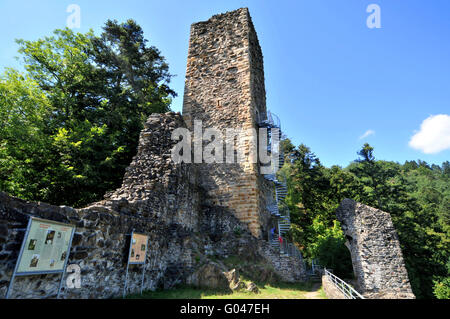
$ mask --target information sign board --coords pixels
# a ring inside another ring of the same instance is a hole
[[[135,233],[133,232],[131,240],[131,245],[129,259],[129,264],[144,264],[147,251],[148,236],[141,234]]]
[[[39,273],[60,272],[64,271],[66,258],[69,251],[72,234],[74,230],[74,226],[36,218],[32,218],[28,232],[26,236],[22,253],[19,257],[19,263],[16,275],[25,275],[29,273]]]
[[[63,277],[65,272],[75,228],[73,225],[32,217],[30,217],[15,267],[6,294],[6,299],[8,299],[13,288],[14,280],[16,276],[21,276],[56,273],[62,273],[58,290],[57,299],[61,290]]]

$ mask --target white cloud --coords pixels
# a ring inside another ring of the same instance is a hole
[[[446,114],[439,114],[437,115],[433,115],[424,120],[421,125],[420,131],[414,134],[409,142],[409,146],[413,148],[421,151],[426,154],[434,154],[450,148],[450,116]]]
[[[375,131],[370,129],[366,131],[363,135],[359,137],[359,139],[363,139],[371,135],[374,135],[375,133]]]

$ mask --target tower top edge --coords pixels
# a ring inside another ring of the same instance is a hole
[[[242,15],[247,15],[249,20],[251,20],[249,12],[249,10],[246,6],[235,10],[229,11],[228,11],[224,13],[216,14],[212,16],[207,20],[195,22],[191,24],[191,27],[201,26],[207,24],[211,23],[215,23],[222,20],[227,20],[235,18],[237,18]]]

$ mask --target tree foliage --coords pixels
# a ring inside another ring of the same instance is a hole
[[[120,24],[116,21],[107,21],[100,36],[95,36],[92,31],[85,34],[75,33],[69,29],[54,31],[54,35],[33,41],[18,40],[25,69],[24,75],[14,70],[7,70],[0,78],[0,190],[25,199],[46,201],[53,204],[79,206],[101,199],[105,192],[120,186],[125,169],[135,154],[140,131],[146,118],[152,113],[168,112],[172,96],[177,95],[168,86],[171,78],[167,64],[157,48],[148,45],[141,28],[134,20]]]
[[[446,265],[449,259],[449,202],[450,194],[449,183],[449,162],[431,166],[422,161],[408,161],[403,164],[386,161],[376,160],[374,149],[369,144],[365,144],[358,153],[358,158],[346,168],[335,166],[328,168],[321,165],[320,161],[308,147],[303,144],[296,148],[290,141],[284,141],[282,146],[289,159],[279,173],[286,176],[289,189],[286,201],[291,211],[292,227],[290,233],[291,239],[295,241],[308,259],[318,259],[321,264],[334,270],[339,276],[349,276],[352,270],[349,252],[344,245],[345,240],[335,217],[336,208],[344,198],[351,198],[355,200],[390,213],[395,227],[398,233],[406,265],[413,290],[418,298],[431,298],[435,295],[440,298],[448,293],[448,272]]]

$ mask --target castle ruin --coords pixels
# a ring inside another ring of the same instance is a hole
[[[124,287],[127,250],[132,230],[150,236],[147,258],[141,282],[141,270],[130,266],[126,293],[138,291],[142,281],[144,289],[169,288],[181,283],[210,287],[204,278],[211,278],[211,270],[218,283],[223,283],[227,269],[220,261],[232,256],[252,264],[250,272],[261,280],[274,276],[284,281],[302,281],[306,279],[303,259],[294,246],[279,247],[278,243],[267,241],[268,227],[278,226],[278,236],[289,229],[289,218],[278,210],[277,201],[282,198],[283,185],[272,176],[260,174],[260,163],[250,160],[234,163],[177,163],[172,160],[172,152],[175,146],[174,131],[179,128],[192,129],[196,121],[202,121],[203,127],[228,128],[280,128],[266,109],[262,55],[248,9],[244,8],[214,16],[209,21],[192,24],[188,58],[183,116],[175,113],[153,114],[148,118],[140,135],[137,153],[126,170],[121,188],[105,195],[105,199],[80,209],[24,201],[0,192],[0,295],[5,295],[18,255],[28,219],[32,216],[75,225],[76,228],[68,263],[81,266],[81,289],[62,288],[60,298],[107,298],[121,295]],[[42,276],[25,276],[16,278],[10,298],[55,298],[60,276],[51,274]],[[249,155],[251,145],[238,144],[244,154]],[[258,139],[253,130],[248,139]]]
[[[245,140],[259,142],[258,128],[275,129],[266,146],[273,154],[277,154],[270,142],[281,135],[279,120],[266,108],[262,51],[247,7],[215,16],[207,21],[191,25],[183,108],[183,115],[178,113],[154,114],[148,118],[140,135],[138,151],[126,171],[121,188],[105,195],[105,199],[81,209],[24,201],[0,192],[0,297],[5,295],[18,255],[28,218],[32,216],[75,225],[76,229],[68,263],[81,266],[81,289],[62,288],[61,298],[107,298],[120,296],[124,287],[126,260],[131,231],[149,235],[148,253],[142,279],[141,270],[131,266],[128,278],[127,293],[138,292],[142,281],[144,289],[169,288],[181,283],[200,286],[209,285],[202,279],[210,277],[212,271],[218,283],[226,281],[223,273],[229,270],[220,261],[232,256],[252,264],[251,271],[261,281],[267,279],[268,272],[283,281],[293,282],[306,280],[305,267],[300,252],[291,244],[277,242],[290,228],[289,211],[281,204],[287,190],[283,181],[278,180],[274,173],[260,173],[263,164],[250,158],[252,143],[238,144],[239,151],[247,156],[243,162],[206,163],[177,163],[172,160],[172,152],[175,146],[174,131],[179,128],[194,130],[196,122],[202,122],[202,128],[214,127],[222,131],[228,129],[249,129]],[[54,298],[59,280],[58,275],[17,277],[11,298]],[[356,276],[364,278],[362,289],[376,291],[367,286],[372,274],[365,264],[356,262],[365,258],[363,246],[377,240],[371,237],[364,237],[353,227],[355,218],[349,222],[346,214],[338,213],[338,217],[348,229],[345,233],[359,244],[351,246]],[[381,274],[393,280],[381,284],[386,286],[392,283],[408,292],[404,269],[399,266],[387,270]],[[382,244],[373,246],[374,251],[392,256],[399,253],[398,242],[381,251]],[[274,168],[279,168],[284,160],[281,154]],[[389,277],[388,271],[399,271],[400,275]],[[268,237],[275,227],[276,237]]]

